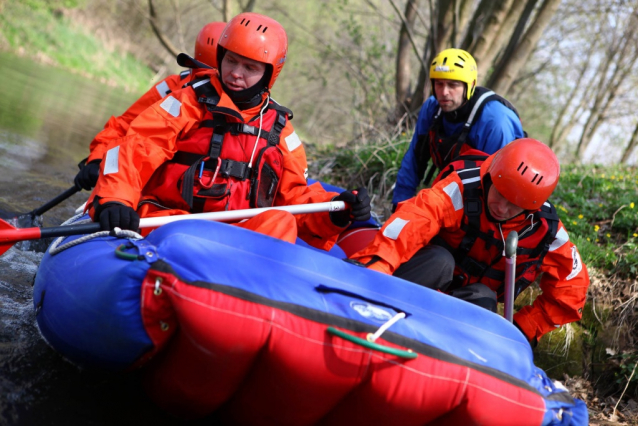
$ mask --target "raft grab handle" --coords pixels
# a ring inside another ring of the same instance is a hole
[[[411,350],[403,350],[381,345],[371,341],[354,336],[330,326],[327,329],[328,333],[335,335],[351,342],[357,344],[366,348],[408,359],[414,359],[419,355]]]

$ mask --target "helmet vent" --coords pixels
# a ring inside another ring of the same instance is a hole
[[[240,23],[240,25],[244,25],[246,27],[250,24],[250,20],[246,20],[244,17]],[[245,21],[245,25],[244,23]]]
[[[524,175],[528,168],[528,167],[524,165],[524,161],[523,163],[522,161],[517,169],[517,171],[520,171],[522,176],[523,175]],[[525,168],[521,171],[521,168],[523,167]]]
[[[445,65],[447,63],[447,59],[449,58],[445,57],[442,63],[442,65]]]
[[[541,182],[543,178],[543,176],[540,176],[540,178],[536,183],[536,185],[539,185]],[[540,174],[536,174],[532,180],[531,182],[534,183],[534,182],[539,175]]]
[[[461,60],[453,65],[460,67],[460,68],[464,68],[465,59],[461,56],[459,56],[457,57]]]

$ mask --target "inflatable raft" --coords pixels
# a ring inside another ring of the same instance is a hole
[[[54,255],[44,254],[34,285],[34,303],[41,334],[53,348],[76,365],[119,370],[142,368],[147,391],[160,408],[182,419],[212,417],[224,424],[269,425],[437,424],[446,425],[587,425],[588,417],[585,405],[533,364],[532,350],[522,334],[504,318],[454,298],[390,276],[371,271],[324,252],[278,240],[224,223],[187,220],[161,226],[142,240],[124,240],[109,236],[86,241]]]

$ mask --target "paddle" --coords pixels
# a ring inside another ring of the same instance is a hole
[[[300,214],[326,212],[341,211],[346,209],[346,205],[342,200],[329,202],[273,207],[226,211],[162,217],[144,218],[140,220],[140,228],[155,228],[171,222],[196,219],[218,221],[233,221],[250,218],[269,210],[282,210],[294,214]],[[75,225],[41,228],[37,227],[20,229],[13,226],[0,218],[0,255],[6,252],[17,242],[21,241],[63,236],[77,235],[94,233],[100,231],[100,224],[95,222]]]
[[[34,219],[57,205],[68,198],[81,190],[78,186],[73,186],[57,196],[43,205],[27,213],[7,212],[0,212],[0,217],[4,219],[14,219],[17,224],[29,226],[35,226]]]

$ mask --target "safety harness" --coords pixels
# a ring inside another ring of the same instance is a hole
[[[250,207],[266,207],[272,205],[281,174],[269,167],[262,158],[269,148],[278,147],[281,132],[293,115],[292,111],[270,100],[265,111],[272,109],[276,111],[277,115],[273,124],[269,131],[244,123],[240,114],[235,110],[219,106],[220,97],[208,78],[200,78],[187,83],[185,87],[191,86],[196,93],[199,103],[204,104],[208,112],[208,118],[200,122],[199,129],[212,129],[207,154],[201,154],[178,150],[168,163],[188,166],[182,177],[181,195],[192,211],[199,211],[203,209],[204,200],[198,200],[197,195],[208,196],[224,196],[223,191],[229,191],[225,184],[221,194],[217,194],[217,185],[205,188],[194,194],[196,176],[201,180],[203,174],[235,179],[242,182],[250,179],[249,192],[246,196]],[[251,168],[248,162],[229,159],[220,159],[224,138],[227,132],[235,136],[242,134],[258,137],[266,141],[266,146],[260,150]],[[228,122],[227,115],[236,118],[243,122]],[[249,122],[259,117],[252,118]]]
[[[417,159],[417,172],[419,177],[424,177],[430,158],[432,162],[424,180],[426,184],[430,182],[437,169],[442,169],[450,162],[460,155],[467,148],[466,141],[473,124],[479,119],[486,104],[492,101],[500,102],[520,117],[514,106],[507,100],[489,89],[478,86],[469,102],[468,108],[470,112],[464,125],[452,135],[444,137],[443,116],[442,108],[438,108],[428,132],[418,137],[416,149]]]
[[[503,258],[504,246],[503,240],[497,234],[498,230],[481,231],[481,215],[483,207],[483,190],[480,177],[480,167],[475,163],[471,167],[456,171],[463,182],[464,216],[461,227],[464,235],[458,247],[454,248],[440,238],[436,238],[436,244],[443,246],[453,255],[456,264],[455,279],[451,290],[470,283],[470,277],[475,277],[479,280],[486,278],[503,283],[496,291],[499,300],[503,296],[505,275],[504,270],[498,270],[494,267]],[[524,229],[519,230],[519,243],[517,249],[517,261],[514,296],[516,297],[533,282],[539,273],[543,260],[556,236],[559,220],[556,210],[551,203],[547,202],[537,211],[531,214],[531,224]],[[478,243],[484,245],[478,249],[487,251],[494,250],[497,254],[490,264],[484,263],[473,259],[469,254]]]

